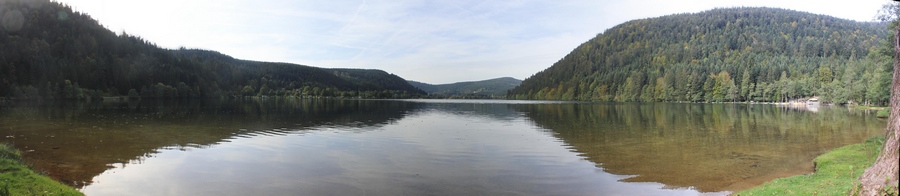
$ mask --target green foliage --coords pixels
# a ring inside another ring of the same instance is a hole
[[[399,88],[406,91],[415,92],[420,90],[409,84],[402,78],[393,74],[388,73],[382,70],[366,69],[327,69],[334,75],[367,89],[378,89]]]
[[[423,92],[408,84],[403,79],[379,70],[362,70],[328,69],[285,63],[259,62],[235,59],[217,52],[191,49],[162,49],[147,41],[123,32],[119,35],[108,30],[87,15],[73,12],[70,7],[46,0],[0,1],[0,12],[17,11],[23,14],[23,26],[14,30],[0,30],[0,45],[4,46],[0,53],[0,97],[29,99],[34,98],[77,99],[95,99],[105,96],[134,95],[130,92],[133,88],[142,98],[166,98],[235,97],[249,95],[244,91],[248,85],[255,91],[251,95],[293,95],[306,87],[317,87],[330,90],[331,96],[345,92],[367,91],[392,93],[391,97],[411,97],[425,95]],[[352,78],[336,74],[351,72]],[[59,14],[66,14],[65,20],[60,20]]]
[[[0,196],[10,196],[12,195],[9,189],[9,186],[8,185],[4,185],[4,188],[3,186],[1,190],[0,188]]]
[[[797,98],[817,96],[825,102],[844,103],[852,102],[879,105],[887,104],[889,77],[885,73],[891,73],[889,45],[884,42],[888,36],[887,23],[873,22],[858,22],[827,16],[774,8],[725,8],[690,14],[681,14],[630,21],[611,28],[582,44],[550,67],[523,81],[521,85],[511,90],[507,97],[518,99],[548,99],[614,101],[679,101],[702,102],[725,101],[784,101]],[[556,96],[559,91],[568,92],[572,95]]]
[[[736,193],[733,195],[848,195],[853,187],[858,184],[857,178],[863,173],[865,169],[872,165],[881,149],[880,148],[883,142],[883,137],[869,138],[865,143],[850,145],[833,150],[816,158],[814,161],[816,166],[815,173],[776,179],[754,188]]]
[[[876,117],[881,118],[888,118],[890,116],[889,111],[890,110],[884,109],[880,110],[879,109],[876,113]]]
[[[0,195],[84,195],[72,187],[67,186],[53,180],[46,176],[38,174],[21,161],[21,153],[8,144],[0,144],[0,172],[0,184],[4,184],[0,191]]]
[[[449,84],[441,84],[437,85],[429,84],[413,81],[408,81],[408,83],[428,93],[433,97],[476,98],[493,98],[506,96],[507,91],[515,87],[521,83],[521,80],[509,77],[504,77],[502,78],[498,78],[480,81],[460,82]],[[573,96],[575,92],[571,92],[568,96]]]

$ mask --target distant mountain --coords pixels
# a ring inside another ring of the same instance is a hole
[[[35,98],[74,99],[99,98],[106,96],[126,96],[152,98],[183,98],[245,96],[316,96],[382,98],[422,97],[426,93],[417,89],[398,76],[379,70],[327,69],[287,63],[260,62],[236,59],[214,51],[187,49],[163,49],[143,39],[123,33],[119,35],[105,28],[86,14],[73,12],[70,7],[47,0],[0,0],[0,47],[0,99],[7,98],[30,99]]]
[[[484,97],[501,97],[506,95],[507,90],[511,89],[520,84],[523,81],[510,77],[501,77],[503,78],[498,78],[480,81],[461,82],[449,84],[442,84],[436,85],[412,81],[407,81],[412,85],[432,95],[449,97],[454,96],[461,96],[472,95],[483,98]]]
[[[548,68],[526,79],[507,96],[512,99],[587,100],[628,102],[677,101],[704,102],[737,101],[780,101],[804,97],[819,96],[827,102],[843,103],[851,101],[860,102],[887,103],[891,69],[891,48],[879,43],[889,43],[887,23],[877,22],[859,22],[829,16],[776,8],[744,8],[723,8],[695,13],[678,14],[630,21],[611,28],[582,44]]]

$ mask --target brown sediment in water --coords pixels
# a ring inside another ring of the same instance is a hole
[[[797,157],[780,156],[768,153],[756,152],[752,154],[733,152],[722,153],[693,151],[666,150],[668,155],[650,153],[657,158],[650,160],[646,157],[638,155],[632,156],[619,154],[615,155],[599,155],[595,153],[587,153],[583,154],[590,161],[603,163],[598,166],[610,173],[635,176],[621,180],[627,182],[657,182],[665,184],[669,187],[690,187],[702,192],[736,191],[752,187],[777,178],[812,172],[811,160],[816,156],[811,155]],[[614,156],[617,157],[603,160],[589,156]],[[688,160],[678,161],[684,157],[693,157]],[[641,154],[636,151],[630,154]],[[616,150],[624,150],[620,147]]]
[[[50,127],[29,127],[13,126],[14,131],[3,132],[3,134],[14,135],[15,138],[7,138],[7,142],[13,143],[15,147],[23,151],[23,159],[40,171],[47,173],[50,177],[73,187],[80,188],[90,183],[93,177],[117,165],[140,161],[150,156],[160,147],[186,145],[192,143],[214,144],[228,137],[228,135],[216,136],[207,131],[200,131],[189,133],[176,133],[165,130],[174,128],[167,126],[148,125],[131,127],[123,127],[111,126],[103,129],[116,129],[111,132],[99,131],[100,127],[91,127],[69,126],[64,130],[51,124]],[[149,134],[163,132],[184,136],[184,139],[174,140],[151,136]],[[30,123],[21,123],[18,125],[27,125]]]
[[[752,187],[777,178],[813,172],[812,161],[816,156],[838,147],[863,141],[867,138],[880,133],[882,125],[864,115],[852,116],[845,110],[822,110],[816,113],[778,108],[771,106],[755,106],[724,104],[670,104],[663,107],[656,107],[652,104],[631,104],[599,105],[589,108],[576,108],[564,105],[522,106],[527,114],[542,114],[529,116],[539,125],[555,132],[555,136],[561,139],[584,157],[609,173],[634,176],[621,180],[627,182],[658,182],[670,187],[691,187],[701,192],[737,191]]]
[[[793,176],[798,175],[809,174],[814,172],[812,162],[798,166],[802,168],[802,169],[791,171],[779,171],[767,174],[745,179],[736,182],[727,186],[723,189],[733,192],[737,192],[749,189],[758,186],[775,179]]]

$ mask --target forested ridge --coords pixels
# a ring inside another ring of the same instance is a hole
[[[459,82],[448,84],[430,84],[414,81],[407,81],[412,85],[428,93],[432,98],[501,98],[506,96],[507,91],[521,84],[521,80],[509,77],[503,77],[501,78],[497,78],[478,81]]]
[[[611,28],[582,44],[550,67],[532,76],[508,93],[508,98],[521,99],[586,100],[631,102],[636,101],[679,101],[702,102],[742,101],[781,101],[797,98],[819,96],[822,101],[838,103],[856,102],[884,105],[888,100],[892,57],[887,23],[873,22],[859,22],[821,15],[776,8],[720,8],[702,12],[681,14],[630,21]]]
[[[191,49],[163,49],[148,41],[124,32],[117,34],[105,28],[86,14],[73,12],[68,6],[46,0],[0,0],[0,67],[0,98],[43,99],[85,99],[109,96],[125,96],[149,98],[184,98],[258,96],[320,96],[343,97],[386,98],[415,97],[422,96],[424,92],[406,83],[404,79],[380,70],[344,69],[328,69],[285,63],[260,62],[236,59],[214,51]]]

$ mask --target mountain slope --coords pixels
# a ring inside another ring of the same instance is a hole
[[[368,89],[389,89],[393,88],[409,92],[420,93],[424,94],[425,92],[406,82],[406,80],[398,76],[386,72],[382,70],[368,69],[325,69],[331,72],[332,74],[363,88]]]
[[[442,84],[436,85],[412,81],[407,81],[412,85],[432,95],[444,96],[465,95],[474,95],[490,97],[501,97],[506,95],[506,91],[513,88],[521,83],[521,80],[509,77],[503,77],[488,80],[464,82],[460,82],[449,84]]]
[[[215,97],[228,96],[277,95],[396,97],[400,95],[415,96],[425,94],[398,77],[383,71],[358,71],[366,77],[347,77],[336,75],[334,70],[286,63],[278,63],[241,60],[212,51],[185,49],[162,49],[143,39],[123,33],[118,35],[106,29],[87,15],[73,12],[70,7],[46,0],[30,0],[26,1],[0,0],[0,44],[4,49],[0,51],[0,97],[81,99],[93,97],[130,95],[157,98]]]
[[[435,84],[431,84],[425,83],[409,80],[411,81],[407,81],[409,84],[415,87],[428,93],[439,91]]]
[[[778,101],[790,98],[819,95],[836,102],[851,100],[886,100],[884,90],[868,85],[885,81],[883,61],[876,56],[883,55],[875,47],[887,33],[885,23],[859,22],[802,12],[773,8],[726,8],[690,14],[679,14],[627,22],[611,28],[582,44],[550,67],[523,81],[522,85],[512,89],[509,98],[524,99],[596,100],[615,101]],[[867,79],[863,86],[842,90],[843,83]],[[875,89],[870,92],[855,92],[854,89]]]

